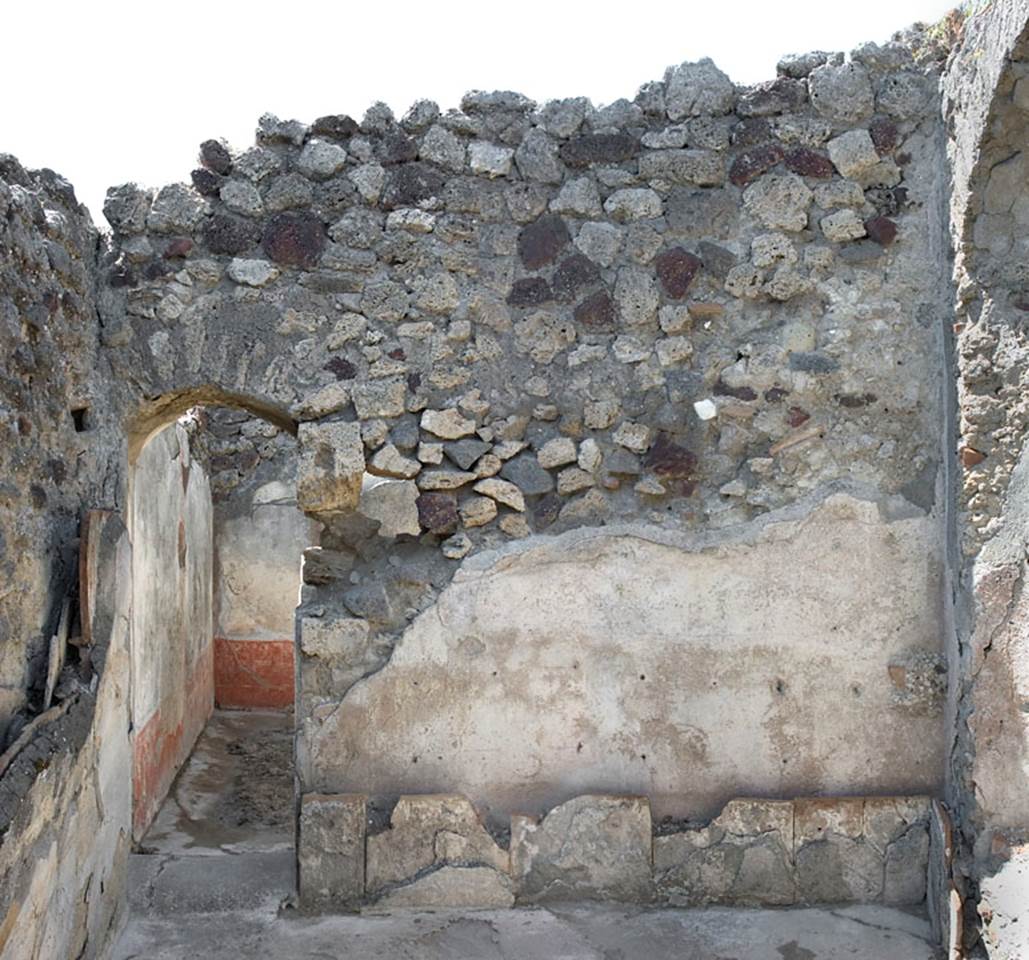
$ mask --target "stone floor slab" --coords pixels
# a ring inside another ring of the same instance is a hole
[[[915,913],[880,906],[773,910],[721,908],[654,909],[585,905],[554,909],[522,909],[474,912],[396,912],[389,915],[304,918],[259,911],[240,911],[194,918],[132,918],[114,954],[114,960],[278,960],[289,957],[307,960],[565,960],[849,960],[938,960],[939,955],[929,942],[929,923]]]

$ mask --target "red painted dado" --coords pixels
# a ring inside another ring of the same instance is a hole
[[[151,717],[133,736],[133,833],[136,840],[142,837],[162,803],[176,775],[190,752],[213,710],[213,672],[211,666],[211,648],[207,647],[192,666],[184,697],[172,695],[165,698]]]
[[[220,708],[267,708],[283,709],[293,705],[295,684],[294,665],[294,640],[267,640],[235,639],[216,637],[214,643],[215,701]]]

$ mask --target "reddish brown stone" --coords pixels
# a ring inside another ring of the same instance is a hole
[[[788,411],[787,420],[790,427],[798,427],[810,419],[810,414],[805,410],[797,406],[791,406]]]
[[[449,535],[457,529],[459,518],[456,495],[450,492],[427,492],[419,495],[416,501],[420,526],[425,530],[437,535]]]
[[[685,297],[692,283],[702,266],[702,260],[681,247],[674,247],[659,254],[655,259],[657,275],[668,296],[673,299],[681,299]]]
[[[639,141],[626,132],[608,134],[586,134],[574,137],[560,147],[560,157],[568,166],[580,168],[599,163],[617,163],[630,159],[638,154],[640,147]]]
[[[987,458],[985,454],[971,447],[966,446],[961,448],[959,454],[962,464],[966,468],[970,468],[980,463]]]
[[[522,278],[515,281],[507,298],[508,304],[519,306],[528,306],[541,304],[552,299],[553,295],[547,281],[541,277]]]
[[[898,230],[896,223],[887,217],[877,216],[865,221],[865,230],[869,237],[882,246],[890,246],[896,238]]]
[[[695,472],[698,461],[694,453],[674,442],[664,433],[660,432],[644,458],[644,465],[658,476],[663,478],[678,479],[688,478]]]
[[[783,149],[776,144],[765,144],[745,151],[737,156],[730,168],[729,175],[730,182],[738,186],[744,186],[754,181],[764,173],[783,160]]]
[[[551,285],[556,299],[563,301],[571,301],[582,288],[587,287],[597,282],[600,278],[600,272],[595,263],[583,255],[577,253],[565,259],[558,267],[553,276]]]
[[[261,241],[263,250],[275,262],[282,265],[310,269],[316,265],[325,249],[326,237],[324,225],[313,213],[302,211],[281,213],[271,218],[266,224]]]
[[[895,123],[887,118],[879,117],[872,120],[869,126],[869,133],[876,149],[880,156],[885,156],[894,150],[898,142],[899,132]]]
[[[193,245],[192,239],[188,237],[178,237],[172,239],[165,248],[163,255],[166,259],[175,258],[179,258],[187,256],[192,249]]]
[[[591,332],[605,332],[615,329],[615,308],[610,296],[606,290],[601,290],[584,300],[575,308],[573,316],[576,323],[582,326]]]
[[[835,171],[832,163],[828,156],[812,149],[799,147],[789,151],[785,158],[787,168],[798,175],[826,179],[831,178]]]
[[[519,235],[517,243],[519,255],[526,269],[535,270],[555,261],[559,253],[570,240],[569,231],[563,219],[556,214],[547,214],[522,229]]]

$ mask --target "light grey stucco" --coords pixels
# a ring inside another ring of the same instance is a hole
[[[537,539],[467,561],[437,602],[405,631],[387,665],[351,689],[340,705],[304,728],[308,782],[323,790],[390,796],[449,790],[465,794],[502,823],[511,812],[538,813],[585,791],[649,795],[656,817],[711,817],[730,796],[855,792],[932,792],[943,776],[939,609],[941,566],[938,525],[909,505],[901,518],[888,518],[886,505],[838,493],[802,515],[768,521],[705,544],[644,527],[603,529]],[[878,735],[885,722],[892,733],[886,742]]]

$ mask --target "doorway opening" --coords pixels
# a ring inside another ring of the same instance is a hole
[[[134,787],[133,824],[137,853],[131,866],[140,896],[160,896],[153,886],[159,875],[190,897],[222,897],[256,872],[268,890],[287,896],[293,885],[294,851],[293,703],[295,686],[293,622],[299,595],[302,553],[318,539],[318,525],[307,519],[296,505],[297,442],[291,431],[248,409],[210,403],[190,408],[151,432],[135,453],[130,490],[134,596],[132,674]]]

